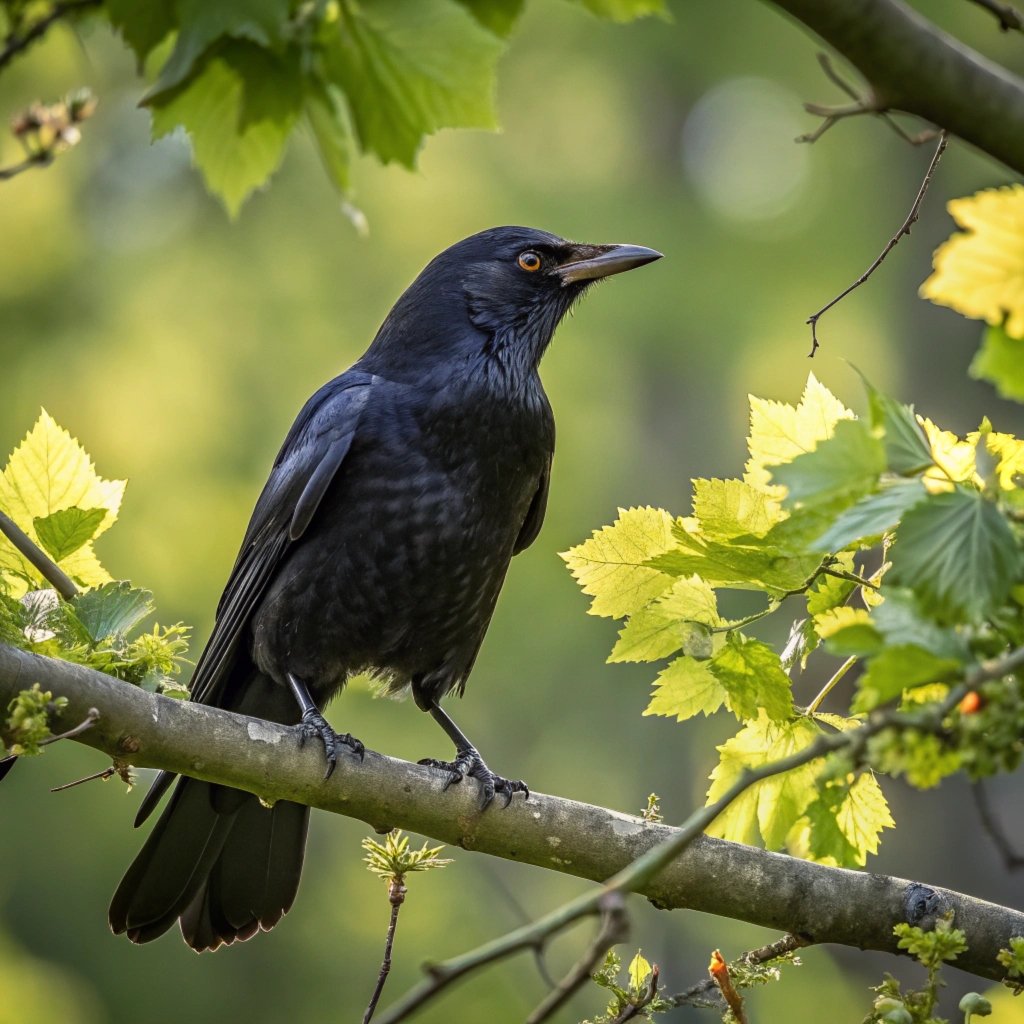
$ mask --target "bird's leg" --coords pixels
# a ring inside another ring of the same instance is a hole
[[[299,737],[300,747],[310,738],[319,737],[324,746],[327,765],[324,778],[329,778],[335,769],[337,761],[337,748],[339,744],[347,745],[362,759],[365,752],[364,744],[349,734],[337,734],[325,719],[313,701],[306,684],[289,672],[287,678],[289,686],[300,708],[301,714],[301,721]]]
[[[479,780],[482,787],[482,799],[481,810],[486,809],[498,792],[503,795],[505,808],[509,805],[515,793],[522,792],[529,799],[529,789],[523,780],[507,780],[492,772],[469,740],[442,708],[434,701],[427,709],[456,746],[456,758],[449,762],[430,758],[419,760],[419,764],[441,769],[449,773],[444,789],[468,776]]]

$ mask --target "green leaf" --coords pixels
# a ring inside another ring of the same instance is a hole
[[[585,593],[594,598],[588,613],[595,615],[620,618],[633,613],[667,590],[673,583],[672,577],[646,565],[651,558],[670,549],[674,543],[672,533],[672,516],[660,509],[645,507],[619,510],[619,517],[613,525],[594,532],[592,538],[560,554]]]
[[[844,605],[857,584],[853,581],[837,576],[823,574],[812,588],[807,591],[806,596],[808,614],[814,616]],[[842,553],[835,560],[831,567],[851,572],[855,569],[852,553]]]
[[[768,849],[781,849],[791,828],[803,815],[807,807],[817,794],[816,780],[820,770],[820,762],[815,761],[780,775],[771,776],[749,787],[718,816],[707,830],[707,834],[755,846],[760,838]],[[721,759],[711,775],[712,784],[708,791],[707,804],[712,804],[737,782],[748,768],[756,768],[803,750],[819,736],[820,730],[814,722],[804,717],[781,723],[772,722],[765,714],[749,723],[718,749]]]
[[[897,474],[912,474],[922,471],[933,464],[931,447],[912,407],[898,402],[879,392],[861,372],[857,369],[868,395],[872,428],[882,430],[887,464],[890,471]]]
[[[972,377],[991,382],[1002,397],[1018,401],[1024,401],[1024,340],[1012,338],[999,326],[990,326],[985,332],[981,347],[970,364],[969,372]]]
[[[697,577],[676,581],[667,593],[650,605],[635,612],[631,615],[608,659],[610,663],[627,661],[638,662],[656,661],[683,648],[689,654],[710,656],[710,639],[707,627],[718,626],[721,621],[717,611],[717,603],[713,589]]]
[[[799,406],[794,406],[750,396],[750,434],[748,438],[749,458],[744,478],[747,483],[764,489],[771,483],[768,467],[791,461],[801,454],[811,452],[818,443],[831,436],[838,421],[853,418],[853,414],[810,373]]]
[[[125,41],[134,51],[140,66],[149,54],[177,25],[175,0],[147,0],[143,2],[136,0],[106,0],[106,7],[112,24],[121,34]]]
[[[945,681],[960,670],[961,664],[957,659],[940,657],[922,648],[909,644],[899,644],[884,648],[870,660],[867,670],[858,681],[858,691],[852,704],[852,711],[856,713],[867,712],[899,696],[905,690],[919,685]]]
[[[803,586],[821,564],[820,555],[794,554],[770,544],[772,533],[765,540],[752,537],[736,538],[727,542],[707,540],[679,525],[671,530],[676,542],[673,549],[651,558],[646,564],[652,568],[676,576],[691,576],[695,574],[713,586],[750,590],[765,590],[777,597]]]
[[[60,562],[76,551],[93,538],[97,529],[108,514],[105,508],[83,509],[73,506],[44,517],[36,517],[33,521],[36,534],[42,546],[55,562]]]
[[[842,420],[836,423],[832,436],[822,441],[812,451],[798,456],[790,462],[771,468],[773,481],[787,488],[786,504],[818,504],[842,498],[852,501],[875,488],[879,477],[886,467],[882,442],[874,436],[869,426],[861,420]]]
[[[351,124],[343,93],[334,85],[314,87],[307,96],[306,112],[323,163],[332,182],[344,196],[348,193],[351,183],[350,172],[354,148]]]
[[[340,18],[322,38],[325,74],[344,89],[362,148],[376,153],[385,163],[394,160],[412,168],[423,137],[445,127],[497,128],[494,101],[496,63],[504,48],[500,39],[481,25],[464,6],[451,0],[376,0],[371,4],[340,0]]]
[[[600,17],[619,22],[626,22],[649,15],[667,15],[664,0],[578,0],[592,13]]]
[[[1004,602],[1021,571],[1021,552],[1012,529],[996,506],[976,491],[958,487],[953,491],[930,495],[907,512],[896,532],[896,541],[891,551],[892,566],[888,578],[893,585],[908,587],[916,593],[925,612],[947,620],[980,621]]]
[[[726,691],[711,671],[706,661],[698,661],[688,655],[674,660],[658,675],[651,701],[643,714],[673,717],[680,722],[702,713],[707,717],[719,710],[727,697]]]
[[[763,642],[745,637],[738,632],[730,632],[725,646],[710,661],[710,670],[728,694],[727,701],[730,709],[740,720],[757,719],[759,708],[771,720],[778,722],[788,719],[793,711],[791,681],[782,668],[779,656],[773,649]]]
[[[262,49],[246,42],[232,41],[223,45],[183,87],[152,99],[153,138],[162,137],[182,125],[191,137],[194,159],[210,191],[222,199],[230,215],[235,216],[249,193],[267,181],[282,159],[289,134],[302,105],[301,87],[294,72]]]
[[[525,5],[525,0],[459,0],[459,2],[469,10],[479,23],[500,37],[505,38],[510,34]]]
[[[964,663],[968,660],[969,650],[955,629],[941,626],[921,614],[919,603],[912,591],[887,585],[880,593],[885,598],[871,613],[871,620],[889,645],[910,644],[923,649],[941,658],[948,658]]]
[[[715,540],[728,540],[747,535],[760,539],[776,524],[786,518],[782,508],[768,493],[741,480],[729,479],[695,479],[693,483],[693,512],[700,525],[701,536]]]
[[[128,582],[121,581],[107,583],[79,594],[70,603],[78,620],[93,640],[98,642],[113,636],[124,635],[135,625],[153,611],[152,594],[148,591],[132,588]]]
[[[806,811],[809,824],[809,846],[812,856],[817,860],[829,860],[842,867],[865,866],[867,855],[877,853],[882,829],[895,826],[886,800],[873,774],[865,771],[852,782],[831,783],[821,788],[816,799],[809,804]]]
[[[877,493],[868,495],[841,513],[830,528],[812,544],[816,549],[832,552],[848,547],[856,541],[864,541],[871,544],[880,536],[896,527],[906,512],[927,497],[927,492],[920,480],[905,480],[885,486]]]
[[[883,638],[865,609],[844,607],[830,609],[814,617],[815,628],[820,638],[824,641],[829,652],[840,657],[872,655],[883,646]]]
[[[78,442],[43,410],[36,424],[14,452],[0,477],[0,506],[30,537],[42,543],[35,526],[36,520],[45,520],[54,513],[74,507],[87,510],[104,509],[107,515],[96,525],[93,536],[99,536],[116,520],[126,482],[105,480],[96,473],[91,459]],[[61,560],[61,568],[73,578],[87,586],[106,582],[111,578],[100,564],[93,550],[92,541],[88,540]],[[0,534],[0,568],[25,579],[36,579],[38,574],[5,538]]]
[[[180,27],[174,48],[160,72],[157,82],[143,100],[144,104],[158,101],[159,97],[183,83],[196,69],[197,62],[215,42],[225,37],[246,39],[268,50],[280,43],[283,28],[289,17],[289,0],[219,0],[215,4],[204,0],[176,0]]]

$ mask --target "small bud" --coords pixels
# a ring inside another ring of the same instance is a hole
[[[977,992],[969,992],[963,996],[959,1003],[959,1010],[965,1014],[965,1018],[969,1020],[970,1016],[989,1016],[992,1012],[992,1007],[990,1002]]]

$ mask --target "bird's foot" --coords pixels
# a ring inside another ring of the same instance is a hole
[[[521,780],[508,780],[498,776],[490,770],[474,747],[458,751],[454,761],[444,761],[431,758],[422,759],[417,763],[448,772],[448,778],[443,787],[446,791],[451,785],[460,782],[466,777],[474,778],[480,781],[482,790],[481,810],[485,810],[493,800],[496,794],[500,794],[504,797],[503,808],[511,803],[514,793],[522,793],[529,799],[529,787]]]
[[[349,734],[337,734],[320,713],[314,707],[303,713],[299,731],[299,746],[303,747],[307,739],[318,737],[324,745],[327,767],[324,778],[330,778],[337,764],[338,748],[342,745],[347,746],[362,760],[365,753],[364,744]]]

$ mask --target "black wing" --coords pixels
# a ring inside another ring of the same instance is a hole
[[[550,481],[551,459],[549,458],[544,470],[513,549],[513,555],[518,554],[532,544],[538,535],[544,520],[549,490]]]
[[[328,383],[309,399],[293,425],[275,461],[271,474],[256,504],[239,553],[219,603],[213,632],[200,658],[192,678],[192,701],[217,704],[232,667],[239,644],[245,637],[248,622],[289,546],[300,538],[309,525],[329,485],[343,463],[356,432],[361,413],[369,399],[374,377],[363,372],[349,372]]]

